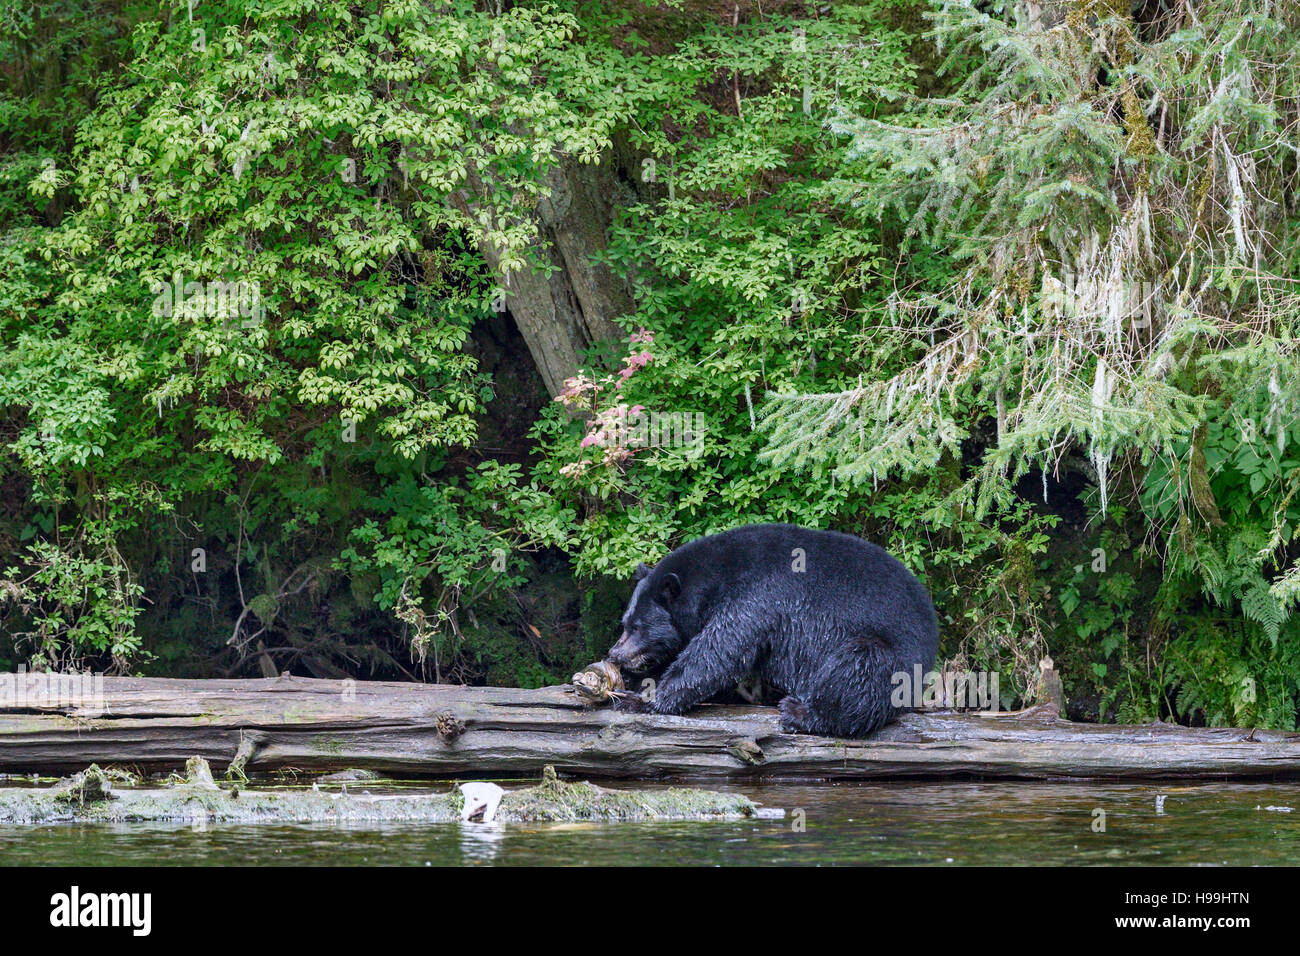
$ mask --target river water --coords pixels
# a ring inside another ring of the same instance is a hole
[[[730,785],[724,788],[786,811],[784,819],[696,823],[277,825],[56,825],[36,827],[0,826],[0,865],[477,865],[761,865],[768,864],[1021,865],[1026,864],[1265,865],[1300,864],[1300,784],[1103,785],[1068,783],[866,783]]]

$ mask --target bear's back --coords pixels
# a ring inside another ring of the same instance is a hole
[[[852,534],[773,523],[743,526],[700,538],[676,549],[655,569],[678,574],[683,582],[706,584],[707,591],[696,598],[704,604],[739,601],[770,603],[774,612],[833,616],[848,624],[892,636],[933,656],[938,644],[937,622],[929,592],[904,564],[884,549]]]

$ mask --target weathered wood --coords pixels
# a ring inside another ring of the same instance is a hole
[[[254,680],[103,679],[102,715],[93,707],[51,703],[32,698],[0,701],[0,772],[66,773],[96,762],[157,770],[181,767],[192,754],[202,756],[223,772],[239,753],[246,773],[294,767],[308,772],[360,767],[398,776],[534,776],[551,763],[562,773],[621,778],[704,778],[867,779],[972,776],[1011,778],[1300,778],[1300,734],[1226,729],[1194,729],[1161,724],[1141,726],[1086,725],[1057,720],[992,719],[949,713],[911,714],[867,740],[841,740],[780,733],[775,709],[705,706],[685,717],[627,714],[606,707],[586,709],[565,686],[528,690],[380,682],[345,682],[290,677]]]

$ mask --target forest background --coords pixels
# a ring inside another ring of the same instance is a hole
[[[744,523],[781,520],[855,533],[888,547],[922,577],[936,598],[948,668],[999,672],[1004,706],[1032,702],[1039,659],[1054,658],[1075,719],[1296,727],[1300,688],[1300,426],[1298,164],[1300,144],[1300,9],[1270,0],[862,0],[858,2],[439,2],[435,0],[41,0],[0,7],[0,666],[200,677],[293,674],[534,686],[561,681],[610,646],[633,569],[689,539]]]

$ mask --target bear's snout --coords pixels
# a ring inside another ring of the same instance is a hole
[[[633,639],[625,629],[606,658],[620,668],[632,669],[643,661],[644,656],[637,648]]]

